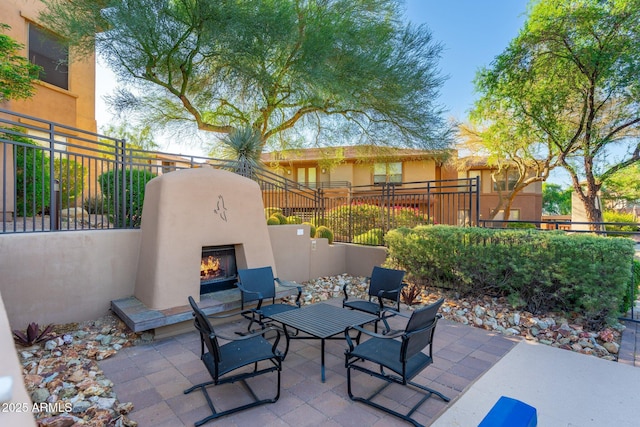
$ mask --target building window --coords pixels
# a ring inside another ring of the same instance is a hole
[[[374,163],[374,176],[373,180],[374,184],[387,183],[402,183],[402,162],[395,162],[391,163]]]
[[[512,210],[510,210],[509,220],[520,220],[520,210],[516,209]],[[504,210],[500,210],[495,216],[493,220],[500,221],[504,220]]]
[[[497,181],[494,181],[493,186],[493,192],[504,191],[511,191],[514,189],[519,177],[517,171],[509,170],[502,173],[497,177]]]
[[[315,189],[317,178],[317,170],[314,166],[313,168],[297,168],[296,180],[298,184],[305,185]]]
[[[68,80],[68,65],[69,61],[67,48],[60,38],[52,33],[41,28],[33,24],[29,24],[29,61],[42,67],[39,78],[42,81],[67,90],[69,89]]]

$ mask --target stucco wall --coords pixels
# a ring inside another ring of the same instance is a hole
[[[5,301],[8,317],[13,327],[23,329],[30,321],[42,324],[75,322],[97,318],[107,313],[112,300],[133,295],[138,256],[140,230],[102,230],[95,231],[49,232],[0,235],[0,291]]]
[[[23,329],[31,321],[39,324],[76,322],[95,319],[107,313],[112,299],[125,298],[134,295],[134,288],[138,266],[138,256],[141,234],[140,230],[102,230],[47,233],[33,233],[0,235],[0,292],[4,299],[11,327]],[[329,245],[326,239],[309,239],[307,226],[281,225],[268,227],[277,273],[280,278],[300,282],[320,277],[346,273],[358,276],[369,276],[374,265],[381,265],[386,257],[386,248],[337,243]],[[298,235],[298,229],[303,229],[303,235]]]

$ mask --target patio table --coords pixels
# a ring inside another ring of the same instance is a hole
[[[321,339],[321,380],[325,383],[325,339],[342,339],[342,337],[335,337],[335,335],[342,334],[347,327],[356,326],[360,326],[377,320],[376,316],[366,313],[334,306],[326,303],[319,303],[303,307],[302,308],[272,315],[269,318],[282,324],[284,328],[287,339]],[[310,336],[290,336],[287,330],[287,325]]]

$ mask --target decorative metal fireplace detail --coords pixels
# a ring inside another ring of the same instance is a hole
[[[204,294],[229,289],[236,287],[237,275],[237,270],[235,254],[235,250],[233,246],[211,246],[202,248],[202,254],[200,276],[200,294]]]

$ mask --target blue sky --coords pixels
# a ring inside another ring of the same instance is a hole
[[[431,29],[433,38],[443,44],[444,48],[440,62],[441,74],[449,76],[441,91],[440,101],[449,111],[448,115],[462,121],[466,119],[468,111],[472,108],[475,97],[473,80],[479,68],[490,65],[493,59],[503,51],[517,34],[524,23],[528,0],[406,0],[407,19],[417,24],[425,24]]]
[[[417,24],[425,24],[431,29],[434,40],[442,43],[444,49],[439,64],[441,74],[448,77],[441,90],[439,102],[448,109],[447,115],[463,122],[476,97],[474,91],[473,80],[478,69],[489,65],[493,59],[505,49],[510,41],[517,35],[524,22],[527,0],[405,0],[407,19]],[[104,104],[101,97],[112,92],[115,86],[112,74],[100,67],[97,72],[97,90],[96,113],[99,127],[104,126],[112,119]],[[182,147],[190,150],[194,148]]]

